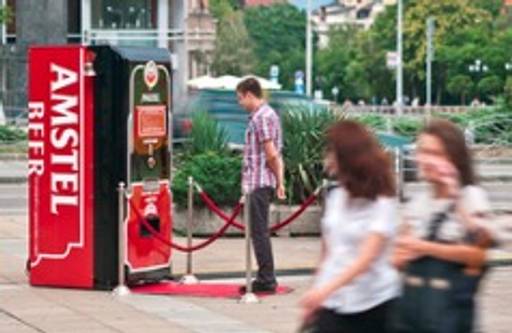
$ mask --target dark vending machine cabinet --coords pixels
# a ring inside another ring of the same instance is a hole
[[[162,279],[170,273],[171,251],[161,239],[170,241],[172,228],[170,187],[171,153],[171,66],[169,53],[166,49],[148,48],[131,48],[70,46],[54,47],[32,47],[29,52],[29,182],[30,257],[28,264],[31,284],[38,285],[108,289],[115,287],[118,281],[118,229],[119,225],[118,186],[121,181],[126,185],[127,195],[124,206],[125,272],[129,282]],[[153,230],[148,230],[141,223],[141,218],[149,222]]]

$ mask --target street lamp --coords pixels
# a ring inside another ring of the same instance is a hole
[[[476,78],[479,80],[480,73],[485,73],[489,71],[489,67],[483,63],[480,59],[476,59],[474,63],[469,65],[469,71],[472,73],[476,73],[478,77]],[[478,95],[480,99],[480,92],[478,92]]]
[[[331,91],[333,98],[334,102],[336,103],[338,99],[339,89],[337,86],[334,86],[331,90]]]
[[[474,63],[469,65],[469,71],[472,72],[477,73],[484,72],[482,73],[488,72],[489,68],[488,66],[483,63],[480,59],[476,59]]]
[[[512,59],[511,62],[509,62],[505,63],[505,70],[508,71],[512,71]]]

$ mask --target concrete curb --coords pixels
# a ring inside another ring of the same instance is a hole
[[[19,184],[26,183],[27,181],[27,177],[25,176],[11,176],[7,177],[0,177],[0,184]]]
[[[2,165],[2,171],[0,175],[0,184],[9,184],[26,183],[28,179],[26,174],[24,174],[22,170],[15,170],[15,172],[11,172],[15,175],[10,174],[10,168],[12,168],[12,164],[17,165],[14,167],[19,168],[22,163],[27,163],[28,159],[26,153],[0,153],[0,163],[5,163],[8,165]]]
[[[215,272],[193,273],[201,280],[205,280],[228,279],[234,279],[245,278],[246,271],[219,271]],[[314,267],[295,267],[297,268],[280,269],[276,269],[275,273],[279,281],[279,277],[296,276],[300,276],[309,275],[313,274],[316,268]],[[178,274],[172,277],[178,277]],[[253,273],[254,276],[254,270]]]
[[[0,153],[0,161],[27,161],[27,156],[26,154],[16,153]]]

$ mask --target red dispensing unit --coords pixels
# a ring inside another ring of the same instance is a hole
[[[126,279],[130,283],[146,280],[159,280],[170,275],[171,250],[140,223],[143,218],[159,233],[158,237],[170,241],[172,230],[170,178],[171,166],[171,69],[170,55],[167,50],[154,48],[120,48],[108,46],[89,47],[85,46],[36,46],[29,50],[29,95],[28,114],[29,160],[28,165],[29,187],[29,260],[27,265],[32,285],[102,289],[111,289],[118,284],[119,232],[119,219],[124,220],[125,258],[124,266]],[[121,181],[126,184],[127,195],[124,204],[125,216],[119,217],[118,185]]]

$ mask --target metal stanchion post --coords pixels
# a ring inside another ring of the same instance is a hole
[[[187,227],[187,246],[190,248],[192,245],[192,238],[193,216],[193,206],[194,182],[192,177],[188,177],[188,204]],[[192,252],[188,252],[187,254],[186,271],[186,275],[181,278],[180,283],[185,284],[195,284],[200,283],[196,276],[192,273]]]
[[[395,148],[395,166],[396,180],[396,184],[397,196],[400,201],[402,201],[403,197],[403,167],[402,162],[403,162],[401,149],[399,148]]]
[[[244,196],[244,212],[245,236],[246,248],[245,246],[246,254],[246,293],[240,298],[240,303],[255,303],[259,302],[258,297],[253,293],[251,280],[252,276],[251,250],[251,230],[250,207],[250,196],[247,192]]]
[[[386,121],[386,132],[389,134],[393,134],[394,131],[393,130],[392,118],[391,116],[387,116],[385,119]]]
[[[322,180],[322,186],[320,194],[321,195],[322,211],[325,211],[325,204],[327,197],[329,181],[329,180],[325,178],[323,179]]]
[[[118,286],[114,289],[113,293],[118,296],[121,296],[130,294],[130,290],[125,283],[125,273],[124,268],[125,256],[124,258],[125,252],[124,225],[125,211],[124,213],[125,195],[125,186],[124,182],[120,182],[118,186],[118,251]]]

